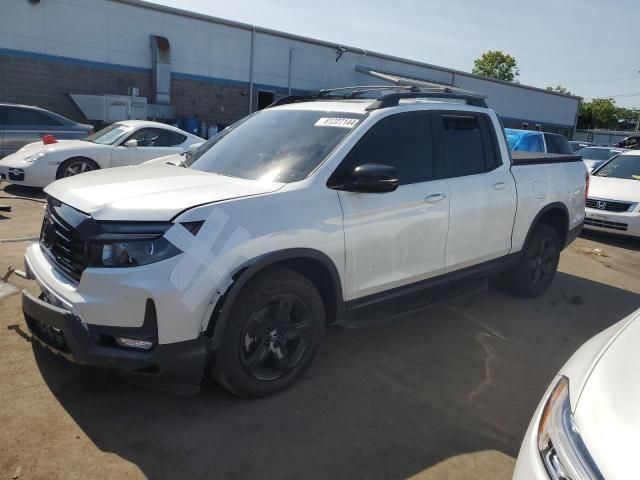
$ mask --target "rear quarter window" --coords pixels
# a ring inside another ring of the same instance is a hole
[[[573,154],[573,150],[570,145],[568,140],[564,136],[553,134],[548,134],[544,133],[545,140],[547,147],[547,153],[571,155]]]

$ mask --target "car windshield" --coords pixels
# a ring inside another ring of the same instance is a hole
[[[620,153],[620,150],[616,150],[603,148],[593,148],[588,147],[580,149],[575,153],[581,156],[585,160],[594,160],[605,161]]]
[[[595,174],[596,176],[616,178],[640,180],[640,156],[638,155],[623,154],[614,158],[601,167]]]
[[[253,180],[288,183],[298,181],[307,177],[348,134],[365,115],[342,112],[289,110],[264,110],[244,119],[225,130],[200,146],[185,162],[190,168],[218,174]]]
[[[107,145],[111,145],[115,143],[121,139],[130,131],[130,127],[121,124],[115,123],[85,138],[86,141],[88,141],[99,144]]]

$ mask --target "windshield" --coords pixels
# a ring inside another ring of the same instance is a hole
[[[123,137],[130,131],[130,127],[121,124],[115,123],[85,138],[85,140],[95,143],[106,145],[110,145],[114,144]]]
[[[340,112],[284,110],[264,110],[237,123],[206,142],[192,154],[186,163],[193,169],[246,179],[287,183],[301,180],[307,177],[348,134],[365,115]]]
[[[635,155],[623,154],[614,158],[600,168],[595,174],[596,176],[616,178],[640,180],[640,155]]]
[[[596,160],[605,161],[622,152],[619,150],[600,148],[588,148],[583,148],[577,151],[576,154],[582,156],[584,160]]]

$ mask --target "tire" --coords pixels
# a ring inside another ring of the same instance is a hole
[[[56,179],[59,179],[71,176],[77,175],[77,174],[99,169],[97,163],[90,159],[81,157],[75,157],[66,160],[61,164],[56,173]]]
[[[540,296],[547,290],[554,278],[558,265],[561,247],[558,232],[552,227],[546,224],[539,224],[535,228],[523,251],[522,255],[517,265],[506,277],[510,289],[516,294],[523,297],[532,298]]]
[[[310,365],[324,333],[325,323],[325,313],[322,298],[311,281],[301,274],[287,268],[275,267],[257,275],[247,283],[235,299],[223,335],[221,344],[215,355],[211,371],[215,379],[230,392],[241,397],[263,397],[284,389],[294,383]]]

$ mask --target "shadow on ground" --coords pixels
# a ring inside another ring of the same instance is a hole
[[[114,453],[138,466],[148,478],[404,478],[422,471],[446,459],[469,452],[495,450],[515,458],[527,424],[550,379],[580,344],[640,306],[640,295],[560,272],[548,293],[536,300],[517,299],[498,288],[408,314],[391,322],[358,329],[330,328],[312,368],[296,386],[274,397],[254,401],[236,399],[209,382],[198,395],[181,397],[129,385],[110,376],[74,366],[34,347],[37,363],[49,387],[69,414],[101,450]],[[576,294],[583,298],[583,304],[570,303]]]
[[[4,196],[11,197],[9,196],[30,198],[37,199],[46,199],[46,195],[42,188],[28,187],[17,185],[5,185],[3,189],[0,189],[0,198]],[[4,193],[1,191],[4,190]]]

